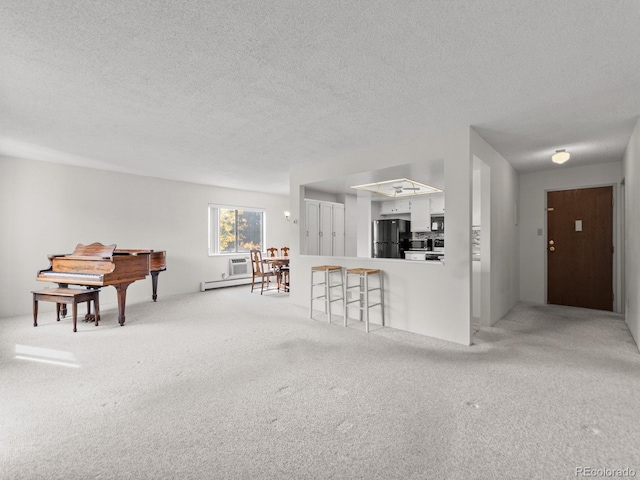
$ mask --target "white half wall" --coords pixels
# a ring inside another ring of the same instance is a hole
[[[547,236],[546,217],[546,191],[556,190],[614,185],[614,196],[616,205],[619,205],[620,183],[622,179],[622,161],[581,167],[555,168],[540,172],[520,174],[520,298],[524,301],[542,304],[546,303],[546,240]],[[621,295],[620,255],[615,254],[614,281],[616,285],[616,311],[621,311],[617,301]],[[617,229],[613,231],[616,244],[616,253],[621,251],[620,235],[621,219],[616,216]],[[613,214],[618,215],[621,210],[616,208]],[[541,235],[537,234],[540,229]]]
[[[315,265],[332,264],[350,268],[360,267],[381,269],[385,277],[386,324],[391,327],[447,340],[466,345],[470,345],[471,271],[471,161],[469,147],[469,127],[442,135],[421,138],[408,143],[315,164],[293,170],[291,177],[291,205],[296,217],[301,217],[301,187],[305,184],[393,166],[444,158],[446,179],[445,202],[447,207],[446,252],[445,265],[390,259],[327,257],[300,255],[301,232],[293,235],[293,249],[291,279],[291,298],[294,303],[308,308],[310,300],[311,267]],[[379,322],[377,309],[372,309],[372,322]],[[336,301],[336,313],[341,313]]]
[[[518,175],[509,163],[503,158],[470,127],[443,134],[423,137],[407,143],[321,163],[293,170],[291,178],[291,205],[299,218],[302,206],[301,192],[305,184],[342,177],[358,173],[384,169],[392,166],[437,160],[444,160],[446,219],[445,240],[446,260],[444,265],[391,259],[302,256],[298,254],[301,237],[300,231],[293,235],[292,280],[292,302],[308,308],[312,266],[331,264],[349,268],[380,268],[385,274],[386,326],[467,345],[471,344],[471,288],[472,160],[475,155],[490,166],[491,193],[490,202],[491,236],[494,240],[491,245],[492,273],[490,287],[487,294],[491,299],[491,324],[505,314],[519,301],[518,278],[518,229],[514,221],[514,209],[518,196]],[[359,208],[359,232],[370,231],[371,215]],[[358,253],[370,250],[369,240],[358,237]],[[362,202],[362,209],[369,207]],[[373,309],[372,315],[379,315]]]
[[[36,161],[0,156],[0,298],[0,318],[30,313],[32,309],[31,291],[56,285],[35,281],[37,272],[50,266],[46,255],[53,253],[71,253],[78,243],[115,243],[120,248],[167,250],[167,271],[159,275],[158,302],[165,296],[199,291],[200,282],[221,279],[222,273],[228,273],[228,256],[208,256],[208,203],[262,208],[266,209],[266,226],[267,246],[281,247],[289,244],[293,223],[286,221],[283,211],[291,210],[288,197],[215,187]],[[151,278],[133,283],[127,290],[127,304],[151,301]],[[102,309],[117,308],[115,288],[105,287],[101,294]],[[51,308],[44,302],[42,309]]]
[[[640,194],[640,120],[639,120],[632,135],[623,158],[623,168],[625,184],[625,211],[626,215],[625,230],[625,284],[627,304],[625,309],[627,325],[637,345],[640,345],[640,241]]]

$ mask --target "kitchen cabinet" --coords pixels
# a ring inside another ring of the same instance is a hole
[[[311,255],[318,255],[320,246],[319,245],[320,235],[319,237],[320,225],[320,202],[316,201],[311,201],[305,200],[305,253]]]
[[[383,215],[388,215],[393,213],[395,208],[395,202],[393,201],[386,201],[384,202],[380,202],[380,214]]]
[[[309,255],[344,256],[345,231],[344,218],[344,205],[335,203],[312,200],[305,200],[305,253]]]
[[[418,199],[412,200],[411,209],[411,228],[412,232],[427,232],[431,231],[431,198],[422,198]]]
[[[397,200],[381,202],[380,209],[380,214],[383,215],[402,214],[411,212],[412,201],[407,199],[400,199]]]
[[[320,202],[319,229],[319,255],[331,255],[332,249],[333,217],[332,215],[333,207],[331,203]]]
[[[405,258],[406,260],[419,261],[425,261],[426,254],[425,252],[413,251],[408,251],[406,252],[405,253]]]
[[[431,214],[444,214],[445,210],[445,203],[444,194],[440,194],[438,195],[433,195],[430,197],[431,203]]]
[[[332,236],[331,255],[336,256],[345,256],[345,207],[341,204],[333,204],[332,209],[332,223],[333,231]]]

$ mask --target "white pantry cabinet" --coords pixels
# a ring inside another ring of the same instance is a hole
[[[309,255],[344,256],[345,242],[344,205],[336,203],[311,200],[305,200],[305,253]]]

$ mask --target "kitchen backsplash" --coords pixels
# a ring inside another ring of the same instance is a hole
[[[481,228],[479,227],[474,226],[472,229],[472,245],[473,253],[476,255],[480,255],[481,239]]]
[[[444,239],[444,233],[421,232],[412,232],[414,241],[415,240],[440,239]]]

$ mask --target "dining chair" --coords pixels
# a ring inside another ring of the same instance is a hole
[[[267,266],[267,268],[271,268],[274,271],[279,284],[281,283],[281,275],[280,268],[275,266],[272,267],[268,260],[263,260],[263,264]],[[268,258],[273,258],[278,256],[278,249],[273,247],[271,247],[266,249],[267,254]]]
[[[253,292],[256,278],[260,276],[261,282],[261,296],[262,294],[266,283],[268,291],[271,277],[278,277],[278,274],[272,269],[265,269],[265,264],[262,257],[262,252],[257,249],[253,249],[250,251],[252,266],[252,273],[251,292]],[[277,280],[278,292],[281,286]]]
[[[289,265],[280,267],[280,272],[282,277],[281,280],[282,280],[284,285],[285,285],[285,290],[289,291]],[[289,247],[283,247],[279,250],[281,251],[281,256],[284,257],[289,257],[288,253],[290,249]]]

